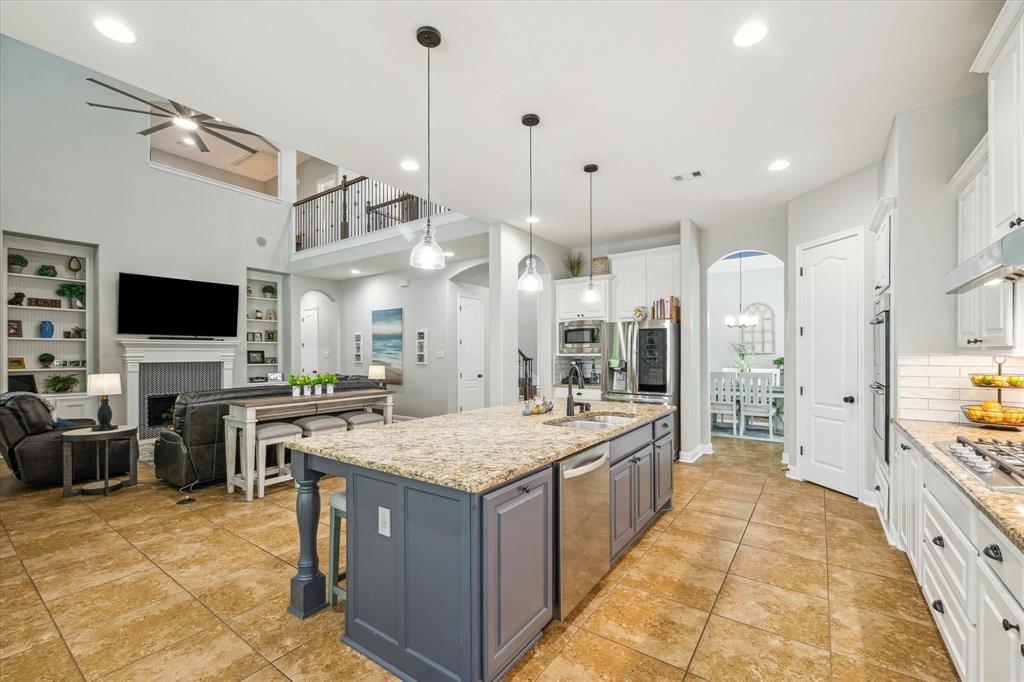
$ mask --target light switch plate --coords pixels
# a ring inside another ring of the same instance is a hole
[[[439,359],[444,359],[445,357],[445,351],[443,350],[437,350],[436,353],[436,357]]]
[[[385,537],[391,537],[391,514],[388,508],[378,506],[378,533]]]

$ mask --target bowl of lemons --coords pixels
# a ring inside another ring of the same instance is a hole
[[[962,410],[967,419],[974,423],[991,426],[1019,428],[1024,427],[1024,407],[1006,406],[995,400],[985,402],[979,405],[963,405]]]

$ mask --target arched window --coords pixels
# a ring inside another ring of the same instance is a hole
[[[754,354],[763,355],[775,355],[775,317],[773,309],[767,304],[756,302],[748,305],[744,310],[745,315],[757,315],[759,324],[751,328],[742,328],[742,341],[750,345]]]

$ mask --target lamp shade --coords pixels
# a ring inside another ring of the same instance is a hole
[[[87,394],[92,395],[118,395],[122,392],[121,388],[120,375],[116,373],[108,374],[90,374],[87,378]]]
[[[370,365],[368,372],[368,379],[382,381],[385,379],[385,375],[386,369],[384,365]]]

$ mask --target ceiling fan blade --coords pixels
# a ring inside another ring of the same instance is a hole
[[[87,102],[89,106],[97,107],[129,112],[138,113],[154,116],[169,118],[169,114],[160,113],[128,108],[102,104]]]
[[[167,100],[177,112],[177,114],[183,117],[191,118],[191,115],[187,112],[183,106],[176,102],[172,100]]]
[[[165,122],[138,132],[139,135],[147,136],[151,134],[175,125],[171,122]]]
[[[194,121],[198,122],[202,122],[214,118],[213,116],[205,113],[201,113],[195,115],[191,117]]]
[[[166,113],[173,116],[174,112],[173,112],[159,105],[147,101],[141,98],[90,77],[86,79],[86,80],[111,90]]]
[[[194,131],[189,131],[188,135],[193,141],[198,148],[203,152],[209,152],[209,149],[200,136]]]
[[[258,151],[242,143],[208,128],[206,124],[204,124],[199,127],[206,133],[246,151],[251,154],[257,154]]]
[[[243,134],[251,135],[259,137],[259,136],[249,130],[221,123],[215,123],[206,121],[203,125],[221,130]]]
[[[265,138],[261,136],[256,136],[266,144],[275,150],[275,151],[280,152],[280,148],[279,148],[271,142]]]

